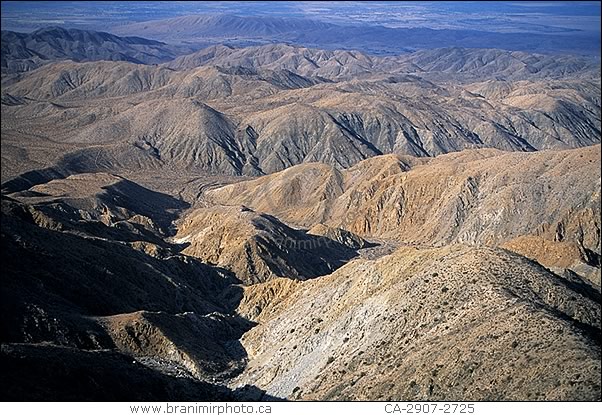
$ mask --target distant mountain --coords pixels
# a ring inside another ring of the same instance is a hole
[[[178,57],[164,65],[169,68],[178,70],[189,69],[205,65],[214,65],[222,67],[241,67],[259,69],[278,69],[285,68],[301,75],[331,79],[344,79],[381,73],[393,73],[414,74],[431,79],[440,79],[442,74],[447,80],[451,77],[463,80],[483,80],[498,79],[511,80],[541,78],[557,78],[575,74],[599,79],[600,61],[595,59],[570,55],[550,55],[509,51],[497,49],[449,48],[439,48],[423,50],[409,54],[385,57],[371,56],[359,51],[336,50],[332,51],[279,44],[266,45],[241,48],[219,45]]]
[[[164,38],[172,40],[193,40],[206,37],[239,37],[251,39],[285,34],[300,33],[307,31],[324,30],[338,26],[308,19],[267,17],[243,17],[232,15],[219,15],[207,14],[205,15],[192,15],[130,24],[111,28],[112,33],[127,35],[133,33],[137,33],[141,36],[160,39]]]
[[[221,67],[240,67],[256,69],[268,69],[272,70],[285,69],[304,76],[319,77],[330,79],[349,77],[381,71],[387,59],[371,57],[358,51],[347,51],[339,50],[331,51],[292,46],[281,44],[270,44],[268,45],[237,48],[220,45],[207,48],[188,55],[183,55],[163,65],[169,68],[178,70],[189,69],[205,65],[213,65]]]
[[[587,33],[581,34],[573,33],[569,36],[553,34],[498,33],[476,30],[458,30],[446,29],[438,30],[423,28],[393,28],[371,25],[343,26],[306,19],[257,16],[213,15],[192,15],[130,24],[113,27],[111,31],[119,35],[135,35],[165,41],[189,44],[211,41],[216,43],[227,42],[237,44],[287,42],[305,46],[330,49],[356,49],[375,54],[396,54],[426,48],[452,47],[495,48],[535,52],[578,53],[599,55],[600,37]]]
[[[127,168],[152,169],[165,167],[232,175],[263,175],[305,162],[321,162],[344,169],[373,156],[392,153],[401,155],[430,156],[472,148],[491,147],[514,152],[581,147],[599,143],[601,127],[599,65],[582,58],[516,53],[496,50],[443,49],[385,58],[349,51],[327,51],[278,45],[236,49],[219,45],[160,66],[105,62],[57,62],[16,77],[3,78],[2,114],[3,150],[16,156],[3,163],[3,177],[9,178],[40,167],[61,166],[72,173]],[[32,163],[30,151],[20,151],[32,139],[32,130],[51,140],[35,146],[62,146],[60,157],[52,158],[56,151],[41,152]]]
[[[60,27],[48,27],[29,33],[21,33],[6,31],[1,32],[1,50],[2,54],[1,67],[3,73],[18,72],[29,70],[55,60],[92,61],[106,60],[111,61],[125,61],[137,63],[155,64],[168,61],[187,50],[181,47],[170,46],[164,43],[139,37],[120,37],[108,33],[76,29],[67,29]]]
[[[430,79],[437,79],[441,73],[446,77],[455,76],[459,78],[491,80],[496,79],[510,80],[529,79],[554,79],[574,75],[599,79],[600,75],[600,59],[570,55],[554,55],[530,53],[487,48],[488,49],[470,48],[438,48],[418,51],[412,54],[399,56],[396,61],[406,65],[410,64],[420,69],[422,75]],[[398,71],[405,72],[405,68]]]

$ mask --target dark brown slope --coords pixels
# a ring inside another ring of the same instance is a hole
[[[150,198],[131,199],[145,194],[125,191],[118,182],[105,184],[105,192],[92,196],[50,201],[52,195],[36,192],[17,196],[30,203],[26,205],[9,199],[3,199],[2,222],[2,343],[25,343],[64,346],[70,350],[41,348],[36,349],[16,348],[20,364],[9,359],[11,367],[25,369],[26,362],[72,354],[75,360],[69,370],[87,371],[94,356],[107,363],[106,373],[97,375],[99,381],[106,382],[123,361],[122,353],[158,372],[148,381],[167,388],[178,386],[178,381],[172,382],[165,375],[181,375],[193,381],[231,375],[240,371],[246,360],[245,351],[236,344],[240,336],[249,326],[248,322],[234,315],[233,308],[240,297],[240,290],[232,285],[240,282],[231,273],[203,264],[193,258],[180,254],[180,247],[162,241],[163,233],[150,217],[154,216],[148,209]],[[120,379],[135,385],[146,369]],[[65,395],[62,383],[48,389]],[[183,388],[173,396],[189,396],[190,388]],[[14,388],[21,388],[20,382],[28,379],[14,376]],[[57,183],[50,183],[45,190],[59,189]],[[103,384],[113,395],[122,397],[108,385]],[[193,340],[200,336],[206,339],[201,345]],[[164,208],[170,198],[164,195]],[[113,352],[92,353],[108,349]],[[158,194],[154,201],[162,201]]]
[[[115,371],[128,371],[127,375],[116,375],[117,385],[147,386],[156,394],[177,399],[215,395],[214,399],[258,399],[263,393],[250,387],[230,395],[229,389],[206,384],[225,381],[239,374],[247,363],[247,355],[238,340],[253,324],[236,314],[235,309],[242,295],[241,281],[250,284],[281,276],[297,279],[311,278],[329,273],[356,255],[354,250],[333,240],[292,229],[267,215],[255,215],[248,221],[237,221],[233,212],[221,212],[213,223],[198,209],[189,218],[190,229],[181,231],[191,242],[169,240],[172,222],[189,205],[168,195],[152,191],[120,177],[103,173],[77,175],[51,181],[2,198],[2,251],[3,277],[0,289],[2,320],[2,358],[11,372],[12,384],[2,392],[11,398],[26,388],[25,382],[35,374],[46,380],[51,370],[59,370],[67,376],[73,372],[90,373],[93,360],[104,366],[102,371],[89,375],[101,388],[89,397],[105,396],[101,400],[124,397],[108,380]],[[91,386],[85,383],[74,389],[67,389],[67,380],[59,376],[47,393],[57,392],[57,396],[81,399]],[[240,246],[226,234],[219,249],[212,253],[210,237],[220,232],[238,231],[242,239]],[[18,374],[38,362],[57,357],[69,358],[71,363],[54,363],[27,376]],[[37,388],[25,394],[23,398],[40,399],[49,396]],[[199,227],[222,226],[212,235],[203,235]],[[196,260],[196,256],[221,266],[211,266]]]
[[[122,177],[103,173],[74,175],[64,178],[57,178],[44,184],[34,186],[25,191],[12,193],[10,198],[23,202],[26,206],[36,224],[51,229],[107,239],[128,242],[142,241],[165,246],[163,238],[171,234],[172,221],[176,219],[182,210],[190,206],[187,203],[167,195],[148,189]]]
[[[166,247],[158,252],[146,252],[142,243],[103,239],[85,232],[85,226],[78,232],[54,229],[50,221],[41,221],[37,211],[14,202],[4,201],[3,232],[3,261],[5,272],[2,289],[4,316],[3,341],[55,341],[64,345],[103,344],[98,333],[88,336],[83,329],[71,324],[71,320],[82,322],[88,320],[84,326],[96,326],[87,316],[105,316],[142,310],[163,311],[171,313],[192,312],[203,314],[226,310],[217,300],[219,293],[236,280],[217,270],[180,255]],[[66,329],[61,325],[64,319]]]
[[[174,375],[167,375],[151,369],[128,356],[109,350],[88,351],[49,345],[2,344],[0,351],[0,363],[3,369],[0,379],[0,397],[5,401],[51,402],[55,401],[72,402],[101,401],[155,401],[159,400],[174,401],[233,401],[239,396],[229,389],[193,379]]]

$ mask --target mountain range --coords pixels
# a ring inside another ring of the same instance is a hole
[[[600,284],[601,249],[600,190],[601,86],[599,61],[592,57],[495,48],[497,39],[468,33],[447,43],[440,40],[451,32],[338,26],[305,20],[227,17],[211,15],[123,25],[110,33],[52,27],[27,34],[2,31],[1,164],[2,181],[0,341],[0,396],[6,400],[351,400],[444,401],[481,400],[600,400]],[[410,53],[370,54],[366,38],[380,48],[384,38]],[[326,48],[348,39],[344,49]],[[407,45],[395,37],[408,33]]]
[[[579,400],[597,399],[600,386],[599,185],[599,146],[583,149],[522,154],[472,150],[428,160],[394,161],[392,156],[373,158],[369,182],[360,176],[366,165],[336,174],[345,193],[340,194],[330,178],[316,190],[307,180],[315,167],[293,166],[291,178],[305,168],[304,186],[283,183],[283,172],[242,183],[247,189],[283,185],[286,194],[262,192],[267,212],[283,206],[279,215],[291,225],[243,205],[229,206],[219,200],[233,192],[257,207],[263,206],[235,184],[207,191],[195,208],[173,197],[104,173],[74,175],[3,196],[3,262],[7,273],[3,285],[3,361],[11,368],[51,359],[74,362],[60,368],[61,373],[88,373],[104,385],[108,397],[120,396],[103,378],[118,370],[125,385],[139,385],[145,369],[157,374],[144,378],[157,396],[233,399],[471,399]],[[345,218],[362,218],[371,226],[361,232],[370,243],[350,246],[324,235],[346,235],[347,240],[362,241],[350,232],[327,231],[338,218],[350,230]],[[450,179],[448,168],[464,169],[471,177],[450,196],[437,194],[435,171]],[[4,396],[49,398],[47,394],[22,389],[31,371],[18,371],[3,390]],[[413,223],[423,223],[435,232],[434,245],[411,240],[411,234],[429,240],[429,230],[407,229],[407,235],[394,233],[396,244],[384,252],[386,226],[400,230]],[[520,236],[544,242],[550,249],[535,252],[503,247]],[[512,160],[516,179],[530,170],[547,180],[521,185],[501,170]],[[524,223],[498,219],[488,197],[506,201],[498,209],[527,217]],[[447,236],[436,230],[448,223],[450,205],[457,209],[458,233]],[[569,194],[561,202],[552,198],[569,182],[576,195],[593,195],[588,202]],[[316,206],[332,213],[326,216],[304,208],[308,197],[325,201]],[[91,396],[86,383],[67,395],[58,385],[63,397]],[[579,181],[563,180],[574,164],[583,165]],[[296,213],[315,230],[304,232]],[[507,183],[498,193],[489,181]],[[433,216],[433,222],[421,222],[419,215]],[[90,358],[108,373],[91,368]],[[386,185],[391,181],[401,183],[400,189]],[[420,210],[427,202],[433,211]],[[470,229],[478,217],[481,225]]]
[[[259,16],[241,16],[229,14],[205,14],[181,16],[164,19],[119,25],[111,29],[114,34],[129,36],[134,35],[178,44],[230,43],[240,46],[279,42],[283,42],[325,49],[359,49],[372,54],[397,54],[422,49],[438,48],[442,45],[472,48],[497,48],[533,52],[574,53],[598,53],[600,36],[590,33],[571,33],[571,37],[561,34],[497,32],[488,31],[486,27],[475,26],[473,30],[459,29],[434,29],[421,27],[403,28],[396,28],[367,24],[358,25],[336,24],[304,18]]]
[[[441,49],[390,58],[375,58],[358,52],[317,50],[276,45],[238,49],[222,46],[212,47],[158,66],[128,63],[59,61],[31,71],[3,77],[3,144],[8,152],[15,152],[19,167],[10,171],[11,163],[3,164],[3,177],[14,177],[26,172],[27,166],[50,167],[79,172],[118,168],[183,168],[230,175],[263,175],[305,162],[323,162],[343,169],[369,157],[388,153],[421,156],[431,156],[464,149],[482,147],[526,151],[569,148],[599,143],[600,127],[599,64],[579,58],[521,54],[492,50]],[[58,154],[49,147],[38,156],[32,154],[30,131],[37,131],[36,146],[62,147]]]

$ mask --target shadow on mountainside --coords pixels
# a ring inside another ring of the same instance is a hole
[[[36,223],[26,205],[3,196],[2,204],[1,253],[3,272],[0,296],[2,358],[3,362],[2,398],[14,400],[201,400],[272,399],[263,392],[249,387],[237,393],[217,384],[239,374],[246,366],[247,354],[238,339],[254,324],[234,312],[242,297],[240,282],[234,275],[168,249],[164,255],[154,255],[130,243],[65,232]],[[121,180],[107,192],[107,197],[119,196],[133,188]],[[167,200],[161,207],[170,209],[172,201]],[[151,215],[156,207],[142,206]],[[135,186],[130,196],[141,189]]]
[[[0,398],[4,401],[206,401],[273,401],[279,399],[266,394],[260,389],[250,385],[236,390],[188,377],[168,375],[152,369],[121,353],[111,350],[90,351],[44,344],[3,344],[0,350],[0,360],[3,370],[0,380]]]
[[[155,167],[159,166],[153,156],[148,152],[131,145],[123,145],[117,149],[109,148],[86,148],[69,152],[61,157],[53,166],[45,168],[28,171],[3,182],[1,188],[4,194],[23,191],[37,185],[44,184],[57,179],[63,179],[71,175],[86,173],[109,173],[114,172],[117,162],[115,154],[125,158],[127,168],[139,167],[143,165]]]
[[[5,195],[5,199],[18,200],[24,204],[38,225],[58,230],[112,240],[127,242],[147,242],[179,252],[182,248],[166,241],[165,237],[175,233],[172,224],[183,210],[191,207],[188,203],[168,195],[148,189],[120,176],[104,173],[71,175],[63,179],[54,179],[26,190]]]
[[[182,210],[190,207],[189,203],[183,201],[162,193],[151,190],[126,179],[123,179],[113,184],[102,189],[106,190],[99,197],[100,201],[117,206],[147,217],[151,219],[167,234],[171,224],[177,217],[178,213]]]

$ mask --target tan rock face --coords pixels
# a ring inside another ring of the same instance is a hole
[[[554,269],[568,269],[586,278],[596,286],[600,288],[600,268],[596,267],[597,263],[597,258],[592,258],[592,254],[589,253],[577,243],[573,242],[565,242],[548,240],[538,236],[521,236],[502,244],[502,247],[531,259],[535,260],[546,267]]]
[[[220,207],[196,209],[182,220],[174,241],[188,245],[182,252],[211,264],[218,265],[231,271],[246,284],[262,282],[279,277],[283,277],[303,280],[328,274],[358,254],[354,251],[359,247],[351,247],[326,235],[318,235],[308,232],[291,228],[272,216],[257,213],[243,206],[235,207]]]
[[[327,237],[353,249],[363,248],[369,245],[367,241],[357,235],[353,233],[340,228],[334,228],[327,226],[323,224],[317,224],[311,228],[308,232],[309,234]]]
[[[259,312],[253,312],[260,324],[245,334],[242,341],[250,357],[248,366],[235,382],[252,383],[277,396],[295,399],[388,399],[399,400],[536,399],[549,400],[598,399],[600,363],[595,339],[600,329],[600,305],[585,292],[575,291],[560,278],[522,257],[499,250],[453,245],[443,248],[423,249],[403,248],[377,261],[355,261],[320,279],[285,287],[277,280],[247,288],[241,306],[241,313],[250,314],[250,301],[257,301]],[[261,304],[267,294],[273,297],[267,307]],[[552,366],[562,369],[550,371]]]
[[[585,253],[576,258],[595,265],[600,253],[600,145],[577,150],[522,154],[485,150],[466,151],[428,159],[397,158],[393,156],[374,157],[346,170],[333,170],[325,166],[299,166],[265,177],[212,190],[207,193],[207,199],[214,203],[242,203],[278,216],[289,222],[307,226],[320,222],[369,237],[386,237],[407,243],[443,245],[452,242],[497,245],[525,235],[541,237],[550,243],[555,240],[575,247]],[[305,184],[303,189],[294,185],[301,182]],[[550,266],[558,262],[550,257]],[[587,259],[589,250],[592,258]]]

